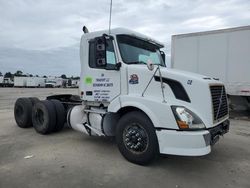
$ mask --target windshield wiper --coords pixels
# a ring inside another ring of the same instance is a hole
[[[147,64],[145,62],[141,61],[134,61],[130,62],[127,62],[127,64]]]
[[[142,61],[135,61],[131,62],[127,62],[127,64],[148,64],[146,62]],[[158,66],[158,65],[162,67],[167,67],[165,65],[161,64],[154,64],[154,65]]]

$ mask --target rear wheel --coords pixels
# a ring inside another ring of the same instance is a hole
[[[34,104],[40,101],[37,97],[29,97],[28,99],[31,101],[32,105],[33,107],[34,105]]]
[[[54,131],[57,132],[61,131],[63,129],[65,121],[66,121],[66,112],[64,107],[62,103],[58,100],[51,100],[51,101],[54,105],[56,113],[56,125]]]
[[[120,120],[117,126],[116,133],[116,139],[118,147],[122,155],[129,161],[138,164],[142,165],[147,164],[153,160],[157,155],[159,153],[159,149],[157,137],[152,123],[150,119],[143,113],[138,111],[133,111],[135,112],[130,112],[124,115]]]
[[[31,101],[27,98],[18,98],[16,102],[15,103],[14,111],[14,115],[16,122],[19,127],[24,128],[31,127],[32,125],[32,120],[31,116],[32,112],[32,105]]]
[[[35,104],[32,111],[32,118],[33,126],[38,133],[43,134],[48,134],[55,130],[56,122],[56,111],[54,105],[51,101],[45,100],[44,101],[40,101]]]

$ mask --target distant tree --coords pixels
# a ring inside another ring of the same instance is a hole
[[[37,77],[39,77],[39,75],[34,76]]]
[[[29,77],[33,77],[33,75],[31,74],[29,74]]]
[[[4,76],[6,78],[12,78],[13,76],[11,72],[6,72]]]
[[[23,72],[19,70],[18,69],[14,75],[15,76],[22,76],[23,74]]]
[[[1,72],[0,71],[0,76],[3,76]]]
[[[64,73],[63,75],[62,73],[61,78],[66,79],[67,79],[67,77]]]
[[[43,78],[47,78],[46,74],[45,76],[44,74]]]

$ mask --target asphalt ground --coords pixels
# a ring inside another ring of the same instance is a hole
[[[13,113],[13,108],[15,100],[19,97],[38,97],[43,100],[47,95],[66,93],[77,94],[77,89],[46,89],[30,88],[26,89],[18,88],[0,88],[0,188],[15,187],[57,188],[66,187],[130,187],[149,187],[198,188],[203,187],[212,188],[237,188],[250,188],[250,121],[248,112],[233,112],[230,130],[213,148],[211,154],[201,157],[185,157],[166,155],[161,155],[158,159],[148,166],[141,166],[133,164],[127,161],[122,157],[117,148],[114,140],[108,138],[94,137],[90,137],[66,128],[61,132],[45,136],[37,134],[33,128],[23,129],[16,126]]]

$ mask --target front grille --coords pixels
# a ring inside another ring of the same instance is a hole
[[[227,98],[225,90],[225,87],[222,85],[217,85],[215,86],[210,86],[210,90],[212,99],[213,111],[213,115],[214,121],[220,120],[222,118],[228,115],[228,107]]]

